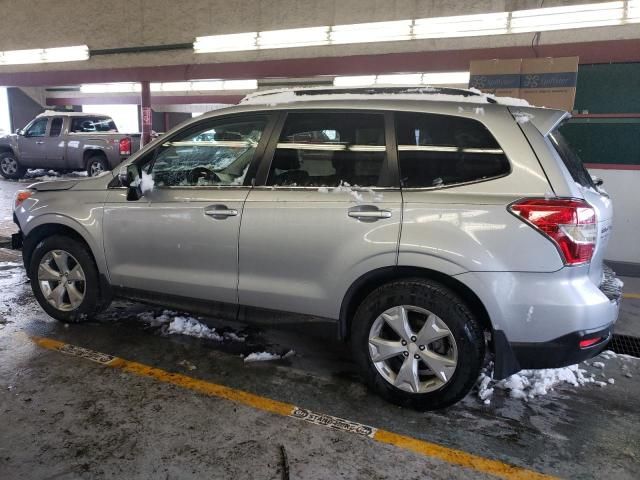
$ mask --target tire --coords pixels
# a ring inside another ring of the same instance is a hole
[[[0,173],[4,178],[11,179],[19,179],[23,177],[27,170],[25,167],[21,166],[14,154],[10,152],[4,152],[0,154]]]
[[[33,292],[38,302],[45,312],[55,319],[68,323],[77,323],[90,319],[96,314],[107,307],[109,302],[101,295],[98,271],[91,253],[84,244],[70,237],[61,235],[54,235],[39,242],[32,253],[29,268],[29,275]],[[67,275],[61,275],[66,269]]]
[[[366,297],[357,310],[352,322],[351,335],[353,356],[366,383],[371,389],[392,403],[419,410],[433,410],[450,406],[465,397],[476,382],[483,364],[485,348],[484,333],[478,321],[465,303],[453,292],[439,283],[423,279],[407,279],[388,283],[378,288]],[[399,306],[403,306],[408,322],[401,321],[403,315]],[[429,322],[430,328],[420,328]],[[398,334],[398,329],[402,332],[406,340]],[[408,323],[409,329],[402,328]]]
[[[106,171],[110,170],[108,162],[106,158],[103,154],[92,154],[87,160],[87,173],[89,177],[96,176]]]

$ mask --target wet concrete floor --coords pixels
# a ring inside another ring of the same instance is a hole
[[[41,348],[28,338],[32,335],[46,337],[285,402],[550,475],[568,478],[633,479],[640,470],[640,361],[620,357],[603,359],[604,369],[582,365],[603,380],[614,378],[614,384],[559,387],[547,395],[524,401],[497,390],[490,405],[483,404],[474,394],[447,410],[423,413],[392,406],[366,390],[359,381],[346,347],[335,340],[332,324],[252,326],[202,319],[219,332],[231,331],[248,337],[244,342],[220,342],[177,335],[166,336],[137,317],[137,313],[159,309],[135,303],[116,302],[96,321],[78,325],[65,325],[52,320],[37,306],[21,266],[1,260],[0,267],[0,478],[70,479],[79,478],[174,478],[283,478],[282,447],[286,453],[291,478],[308,479],[349,478],[375,479],[450,478],[491,478],[485,473],[341,431],[332,430],[234,403]],[[245,363],[241,355],[263,350],[282,354],[294,349],[295,355],[273,362]]]

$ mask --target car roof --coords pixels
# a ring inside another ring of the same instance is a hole
[[[36,116],[39,117],[59,116],[82,117],[91,117],[112,118],[107,115],[103,114],[95,114],[87,112],[78,112],[62,111],[46,110],[46,111]]]

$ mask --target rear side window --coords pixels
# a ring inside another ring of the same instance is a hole
[[[71,131],[76,133],[99,132],[117,132],[116,126],[112,119],[105,117],[72,117]]]
[[[313,113],[292,113],[288,114],[273,157],[267,184],[278,186],[333,187],[342,185],[359,186],[379,186],[386,158],[384,116],[379,114],[315,112]]]
[[[51,137],[55,137],[59,136],[62,130],[63,120],[63,119],[59,117],[52,118],[49,135]]]
[[[510,171],[510,165],[503,151],[493,136],[483,124],[472,119],[444,115],[413,113],[396,113],[396,130],[401,183],[403,187],[412,188],[438,187],[487,179],[507,175]]]
[[[596,188],[590,175],[579,157],[562,134],[557,130],[550,134],[549,135],[549,139],[575,182],[584,187],[591,188]]]

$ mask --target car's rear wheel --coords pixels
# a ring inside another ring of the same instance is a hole
[[[4,177],[10,179],[19,179],[23,177],[26,172],[26,168],[20,165],[14,154],[10,152],[4,152],[0,154],[0,174]]]
[[[447,407],[463,398],[471,389],[478,378],[484,357],[484,336],[477,320],[467,306],[455,293],[438,283],[420,279],[394,281],[379,287],[366,297],[357,310],[352,325],[352,345],[354,357],[367,384],[386,399],[400,405],[423,410],[429,410]]]
[[[42,240],[35,248],[30,260],[29,273],[33,292],[41,307],[52,317],[65,322],[79,322],[90,318],[107,306],[101,300],[98,270],[88,248],[82,243],[70,237],[56,235]]]
[[[101,154],[94,154],[88,158],[87,163],[87,170],[88,176],[93,177],[101,174],[104,172],[109,170],[109,166],[107,160],[105,156]]]

